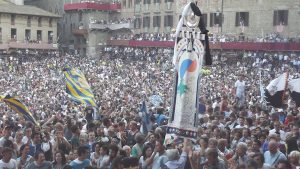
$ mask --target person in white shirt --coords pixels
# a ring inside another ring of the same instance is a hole
[[[282,61],[283,59],[283,55],[281,53],[279,56],[279,61]]]
[[[280,129],[280,127],[281,125],[279,121],[275,121],[277,122],[274,122],[274,129],[273,129],[269,131],[269,135],[274,134],[276,134],[280,136],[281,141],[285,141],[286,139],[286,132]]]
[[[236,96],[238,100],[238,104],[240,108],[241,107],[244,105],[245,101],[245,89],[246,85],[244,80],[244,76],[242,75],[240,75],[238,80],[235,83],[236,92]]]
[[[2,133],[1,137],[2,136],[1,138],[0,136],[0,146],[2,149],[4,142],[5,144],[5,141],[9,140],[14,141],[13,137],[11,137],[13,127],[8,125],[6,125],[3,130]]]
[[[6,141],[9,140],[13,142],[14,141],[13,137],[11,137],[13,127],[9,125],[8,125],[6,126],[5,126],[2,132],[2,137],[0,139],[0,155],[2,151],[2,149],[5,147],[3,146]]]
[[[30,128],[26,128],[25,131],[25,136],[23,136],[22,141],[23,144],[30,144],[31,142],[32,129]]]
[[[285,63],[288,59],[288,55],[285,55],[284,58]]]
[[[177,169],[184,169],[187,159],[187,155],[188,151],[187,146],[188,141],[189,140],[185,139],[183,145],[183,150],[180,156],[179,153],[177,149],[175,149],[167,150],[167,156],[169,160],[165,164],[168,168]]]
[[[12,159],[13,151],[13,149],[6,147],[5,147],[2,152],[3,157],[2,158],[0,161],[0,168],[3,169],[15,169],[17,168],[17,164],[16,160]]]
[[[235,126],[235,128],[247,128],[249,127],[245,124],[245,120],[244,117],[239,117],[239,125]]]
[[[285,155],[281,152],[278,149],[278,143],[275,141],[270,141],[268,147],[268,151],[267,151],[264,153],[265,163],[269,165],[274,168],[278,163],[281,160],[285,160],[287,159]]]

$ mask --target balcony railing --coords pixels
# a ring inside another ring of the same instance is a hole
[[[46,50],[56,50],[58,49],[57,45],[50,43],[52,44],[44,43],[34,43],[18,42],[7,42],[9,43],[4,43],[0,44],[0,50],[18,49],[29,49]]]
[[[77,28],[79,29],[73,29],[72,32],[74,35],[84,36],[84,35],[88,34],[88,30],[86,29],[81,29]]]
[[[121,8],[121,4],[119,3],[102,3],[104,4],[93,2],[82,2],[80,3],[72,3],[64,4],[64,10],[67,11],[73,10],[86,9],[101,10],[105,11],[109,11],[120,10]]]
[[[90,23],[89,25],[89,29],[98,29],[103,30],[107,29],[112,30],[127,29],[133,29],[134,27],[134,23],[130,22],[126,23],[124,23],[110,24],[94,23]]]
[[[226,50],[249,50],[268,51],[300,51],[300,43],[271,43],[267,42],[263,43],[251,42],[219,42],[217,43],[210,43],[210,47],[211,49]],[[134,46],[143,47],[174,47],[174,41],[158,41],[140,40],[142,41],[136,40],[108,40],[106,45],[119,46],[129,46],[136,47]]]

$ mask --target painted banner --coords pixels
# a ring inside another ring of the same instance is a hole
[[[171,134],[175,134],[180,137],[196,138],[197,134],[197,123],[198,101],[198,91],[200,79],[200,73],[202,68],[203,60],[205,52],[205,48],[202,43],[205,39],[204,35],[198,27],[199,26],[200,18],[201,14],[198,7],[194,3],[190,3],[185,6],[182,15],[182,20],[179,21],[176,32],[176,40],[174,50],[174,54],[173,61],[175,68],[175,83],[171,117],[168,124],[167,133]],[[197,8],[199,12],[195,12],[195,8]]]

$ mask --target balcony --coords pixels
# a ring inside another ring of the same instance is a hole
[[[79,3],[72,3],[64,4],[64,11],[80,10],[85,9],[99,10],[106,11],[117,11],[121,9],[121,4],[119,3],[105,3],[87,2],[83,2]]]
[[[73,29],[72,32],[74,35],[80,36],[84,36],[88,34],[88,30],[87,29],[79,28],[77,29]]]
[[[299,42],[289,43],[275,43],[267,42],[263,43],[253,42],[219,42],[215,43],[210,43],[210,49],[227,50],[239,50],[270,51],[300,51],[300,44]],[[108,40],[107,43],[108,45],[117,46],[122,46],[141,47],[174,47],[175,42],[171,41],[160,41],[140,40]]]
[[[107,29],[112,30],[127,29],[132,29],[134,28],[134,24],[133,22],[123,23],[118,23],[114,24],[114,23],[109,24],[99,23],[95,23],[91,22],[89,25],[89,29],[94,29],[105,30]]]
[[[10,42],[6,43],[0,44],[0,50],[18,49],[28,49],[45,50],[57,50],[58,48],[58,46],[54,44],[42,43],[34,43],[18,42]]]

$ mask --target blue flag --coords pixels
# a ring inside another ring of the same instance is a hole
[[[142,122],[141,131],[143,134],[147,134],[149,130],[150,131],[151,129],[151,125],[150,114],[148,112],[146,104],[146,101],[144,100],[141,106],[140,110],[142,117]]]
[[[161,96],[157,95],[153,95],[149,97],[150,102],[156,107],[157,107],[161,104],[159,103],[163,103],[163,100]]]

